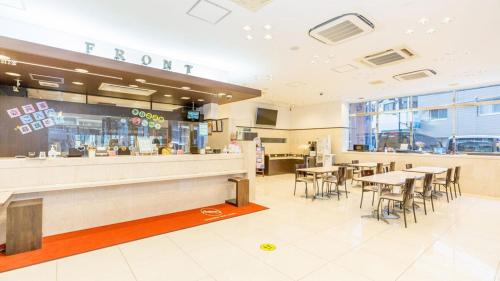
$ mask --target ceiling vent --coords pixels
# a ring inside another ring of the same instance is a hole
[[[393,64],[407,60],[416,57],[415,53],[407,48],[403,47],[401,48],[396,48],[387,50],[366,56],[361,59],[361,63],[362,62],[372,67],[376,67],[388,65]]]
[[[406,81],[415,80],[419,79],[426,78],[436,75],[436,72],[433,70],[429,69],[426,69],[422,70],[414,71],[393,76],[393,78],[399,81]]]
[[[30,73],[29,75],[32,80],[42,82],[47,82],[59,84],[64,84],[64,78],[58,77],[48,76],[44,75],[34,74]]]
[[[217,4],[207,0],[198,0],[193,6],[187,13],[189,15],[196,18],[212,24],[216,24],[223,20],[227,16],[231,13],[231,11]]]
[[[39,81],[39,85],[44,87],[59,88],[59,84],[57,83],[48,82],[44,81]]]
[[[266,5],[270,3],[273,0],[230,0],[233,2],[242,7],[254,12],[256,12],[262,8]]]
[[[138,88],[126,86],[110,84],[106,83],[102,83],[99,87],[99,91],[103,91],[121,93],[134,95],[145,96],[150,96],[156,92],[156,90],[146,89],[142,88]]]
[[[323,43],[333,45],[361,36],[374,30],[374,24],[361,15],[353,13],[349,13],[332,19],[318,25],[309,31],[309,35],[314,38]]]

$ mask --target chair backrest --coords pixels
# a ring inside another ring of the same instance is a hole
[[[295,176],[297,177],[301,176],[305,176],[305,174],[306,173],[302,172],[296,170],[306,168],[306,164],[295,164]]]
[[[405,182],[405,184],[403,192],[403,205],[407,207],[408,207],[412,206],[410,205],[409,204],[413,198],[414,194],[415,180],[414,178],[407,178]]]
[[[343,185],[345,183],[347,175],[347,168],[345,167],[339,167],[338,171],[337,180],[338,185]]]
[[[354,173],[354,170],[352,169],[347,169],[346,174],[346,180],[349,179],[353,179],[354,175],[353,171]]]
[[[429,173],[426,173],[423,182],[423,186],[424,196],[427,197],[431,196],[432,195],[432,191],[433,185],[432,187],[433,178],[433,174]]]
[[[411,164],[406,164],[406,169],[412,169],[413,167],[413,165]]]
[[[377,163],[376,169],[376,173],[379,174],[384,173],[384,168],[383,163]]]
[[[452,179],[453,169],[454,168],[448,168],[446,176],[446,186],[449,187]]]
[[[374,171],[372,170],[362,170],[361,173],[361,177],[371,176],[374,175]]]
[[[360,161],[358,160],[352,160],[352,164],[359,164]]]
[[[396,162],[392,161],[390,163],[390,171],[396,171]]]
[[[457,166],[456,168],[455,166],[454,181],[455,183],[459,183],[460,178],[461,166]]]

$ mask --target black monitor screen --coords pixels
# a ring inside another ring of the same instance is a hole
[[[265,125],[276,126],[277,118],[278,111],[276,110],[267,109],[261,108],[257,108],[256,124],[259,125]]]
[[[193,121],[198,121],[200,118],[200,113],[201,112],[192,110],[187,112],[187,119]]]

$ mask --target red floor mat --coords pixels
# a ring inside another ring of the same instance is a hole
[[[40,250],[8,256],[0,255],[0,272],[3,272],[86,252],[149,237],[230,218],[265,210],[268,208],[252,203],[244,207],[238,208],[228,204],[223,204],[142,219],[83,230],[50,236],[43,238],[43,246]]]

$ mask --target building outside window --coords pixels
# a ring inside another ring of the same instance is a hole
[[[416,151],[436,153],[500,153],[500,100],[500,85],[408,97],[404,97],[352,104],[350,108],[377,109],[374,111],[362,110],[350,112],[350,149],[355,144],[362,144],[368,146],[371,151]]]

